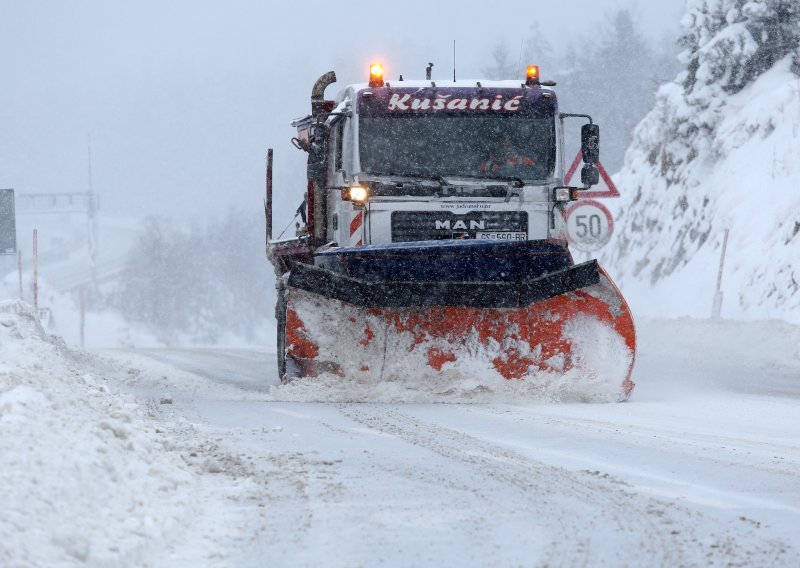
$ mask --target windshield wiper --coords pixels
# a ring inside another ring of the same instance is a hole
[[[374,175],[387,176],[392,176],[409,178],[416,179],[421,179],[438,182],[441,188],[443,186],[452,185],[443,177],[445,176],[430,174],[404,173],[388,172],[377,174]]]
[[[508,184],[505,196],[505,202],[509,202],[512,197],[519,197],[521,201],[523,197],[522,189],[525,185],[525,181],[520,178],[515,176],[466,176],[472,179],[476,179],[485,182],[494,181],[501,182],[505,182]]]
[[[505,182],[513,184],[512,187],[520,188],[524,186],[525,182],[521,178],[513,176],[469,176],[469,177],[483,181],[492,181]]]
[[[508,203],[512,197],[519,197],[521,202],[523,199],[523,192],[522,190],[526,183],[521,178],[513,176],[470,176],[470,178],[486,182],[492,181],[505,182],[508,184],[505,194],[505,202]]]
[[[499,178],[495,178],[504,181],[508,181],[509,185],[505,197],[505,202],[508,203],[512,197],[518,197],[521,204],[523,200],[523,193],[522,189],[526,183],[521,178],[510,176]]]
[[[501,177],[449,174],[440,175],[432,174],[385,172],[371,174],[382,177],[408,178],[427,181],[438,182],[434,197],[470,197],[474,196],[499,197],[505,197],[508,202],[513,195],[521,198],[521,189],[526,183],[519,177]],[[385,195],[398,194],[430,195],[426,193],[420,193],[413,191],[409,193],[396,193],[400,191],[407,191],[415,184],[411,182],[405,182],[401,179],[372,181],[384,188],[381,193]],[[483,185],[487,182],[498,182],[494,185]],[[465,183],[458,183],[461,178],[465,179]],[[455,178],[453,183],[446,178]],[[427,186],[419,185],[420,189]]]
[[[522,187],[527,184],[522,178],[514,176],[490,176],[482,175],[460,174],[445,174],[443,177],[460,179],[483,183],[493,182],[497,182],[497,185],[505,186],[510,183],[514,187]]]

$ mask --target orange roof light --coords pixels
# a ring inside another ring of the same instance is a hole
[[[526,72],[526,85],[538,85],[540,81],[539,66],[537,65],[528,65]]]
[[[384,84],[384,72],[383,67],[380,63],[375,63],[370,66],[369,73],[370,71],[369,84],[370,87],[382,87]]]

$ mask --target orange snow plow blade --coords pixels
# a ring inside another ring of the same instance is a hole
[[[290,280],[285,299],[285,380],[329,373],[346,379],[370,377],[380,380],[401,380],[408,376],[439,381],[455,375],[491,380],[504,379],[548,383],[561,382],[613,400],[627,400],[635,384],[630,380],[635,352],[635,331],[630,311],[621,294],[602,268],[593,261],[541,279],[538,296],[527,305],[513,295],[519,287],[501,290],[502,307],[496,307],[476,293],[482,283],[455,283],[465,287],[460,296],[474,299],[457,303],[474,305],[427,305],[419,287],[387,292],[405,298],[382,306],[380,301],[346,301],[349,291],[332,298],[327,290],[357,286],[362,284],[313,267],[302,267],[300,276]]]

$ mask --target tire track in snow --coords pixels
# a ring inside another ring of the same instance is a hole
[[[537,409],[537,414],[525,414],[526,419],[538,422],[550,427],[556,426],[577,431],[582,430],[593,435],[601,431],[607,434],[623,438],[629,443],[635,443],[640,446],[652,447],[653,440],[657,440],[659,445],[706,461],[738,467],[752,468],[774,475],[779,475],[796,478],[800,462],[800,445],[760,438],[755,435],[748,436],[701,433],[685,428],[654,427],[644,422],[616,422],[594,418],[587,418],[549,414],[541,414],[541,409]],[[489,407],[479,409],[484,413],[497,416],[504,416],[508,410]]]
[[[543,464],[513,451],[460,432],[422,421],[391,408],[369,405],[338,405],[339,411],[360,424],[396,437],[473,470],[479,470],[488,483],[497,483],[516,490],[520,502],[539,514],[539,525],[549,528],[557,527],[553,544],[540,555],[546,565],[587,566],[605,562],[615,565],[646,565],[683,566],[700,557],[707,557],[710,565],[728,565],[751,562],[754,554],[776,556],[785,546],[779,542],[761,542],[755,547],[742,544],[723,527],[713,529],[714,522],[676,503],[639,495],[608,475],[589,471],[576,472]],[[709,527],[704,534],[697,534],[696,527]],[[476,487],[476,492],[485,493],[486,488]]]

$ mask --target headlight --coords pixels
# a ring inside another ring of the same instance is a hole
[[[351,201],[357,204],[363,204],[369,199],[369,192],[367,188],[359,185],[355,185],[344,189],[342,192],[342,199],[344,200]]]

